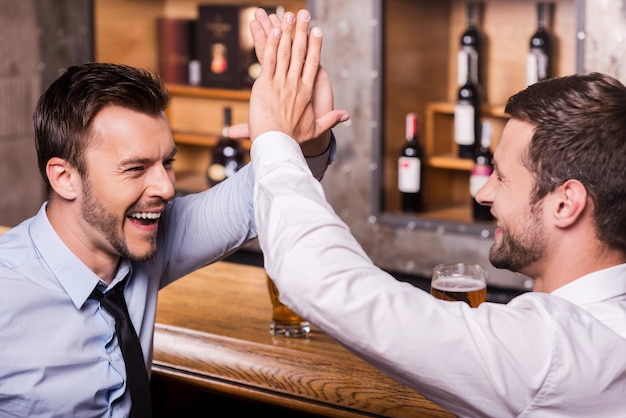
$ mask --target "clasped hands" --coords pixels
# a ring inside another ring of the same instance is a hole
[[[230,137],[254,139],[263,133],[270,131],[280,131],[294,138],[301,145],[304,156],[314,156],[322,154],[326,149],[330,141],[330,129],[349,118],[347,111],[334,109],[332,86],[328,75],[320,65],[322,38],[322,30],[317,27],[312,28],[309,34],[310,13],[306,10],[300,10],[296,15],[287,11],[280,20],[275,14],[269,15],[260,7],[255,13],[255,19],[249,24],[255,46],[256,53],[262,65],[262,70],[252,89],[249,112],[249,123],[232,126],[229,131]]]

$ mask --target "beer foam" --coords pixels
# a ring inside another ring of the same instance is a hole
[[[459,276],[457,277],[450,277],[440,278],[436,280],[432,283],[432,287],[440,291],[476,291],[484,289],[487,285],[483,282],[484,283],[479,282],[472,278],[468,277]]]

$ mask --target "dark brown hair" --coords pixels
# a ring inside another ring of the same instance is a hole
[[[535,176],[535,189],[531,201],[535,203],[569,179],[579,180],[585,187],[593,203],[593,215],[599,239],[610,248],[626,251],[626,89],[622,83],[611,77],[597,72],[583,75],[574,75],[546,80],[530,86],[510,98],[504,110],[513,118],[531,123],[536,128],[523,163]]]
[[[35,141],[39,170],[49,190],[50,184],[46,174],[46,164],[53,157],[62,158],[74,166],[83,176],[86,172],[84,152],[90,138],[89,132],[93,119],[102,108],[108,105],[116,105],[151,115],[157,115],[166,109],[170,99],[169,94],[162,81],[154,71],[139,69],[124,65],[101,63],[89,63],[79,66],[73,66],[52,83],[39,100],[34,113]]]

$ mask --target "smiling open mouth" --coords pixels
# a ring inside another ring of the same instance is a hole
[[[127,216],[132,220],[136,221],[142,224],[147,225],[157,222],[161,215],[160,211],[156,213],[154,212],[136,212],[131,214]]]

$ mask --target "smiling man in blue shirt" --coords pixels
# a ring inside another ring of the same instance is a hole
[[[220,259],[256,236],[252,205],[253,175],[249,166],[206,192],[174,198],[174,173],[172,164],[177,149],[164,111],[170,98],[157,74],[121,65],[92,63],[69,68],[41,97],[34,115],[39,169],[48,189],[48,199],[35,216],[0,236],[0,417],[128,417],[131,410],[125,366],[115,331],[115,319],[90,296],[96,288],[105,294],[125,279],[124,295],[132,323],[140,340],[146,370],[151,369],[152,343],[158,290],[194,270]],[[320,179],[332,158],[334,143],[329,130],[339,121],[339,115],[311,137],[302,136],[301,143],[313,173]],[[332,110],[332,92],[326,78],[316,85],[318,99],[315,113],[323,115]],[[232,134],[247,134],[247,127],[233,127]],[[294,25],[295,16],[289,15],[289,25]]]

